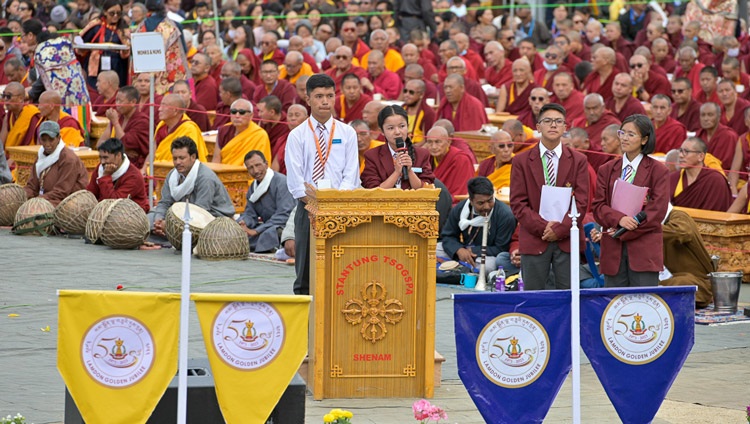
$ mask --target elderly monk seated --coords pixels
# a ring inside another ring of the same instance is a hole
[[[514,147],[510,134],[505,131],[501,130],[491,134],[489,148],[492,155],[487,158],[480,163],[477,175],[487,177],[492,183],[496,190],[510,186],[510,177],[512,166],[512,160]]]
[[[424,135],[428,129],[432,127],[435,121],[435,112],[424,100],[426,86],[424,81],[420,79],[414,79],[407,82],[403,91],[403,107],[406,111],[408,115],[408,127],[410,136],[415,144],[423,141]]]
[[[385,66],[383,53],[379,50],[373,50],[369,52],[367,68],[371,83],[366,81],[362,83],[367,89],[374,93],[381,94],[385,100],[397,100],[403,87],[400,77],[396,73],[389,70]]]
[[[288,80],[291,84],[295,84],[299,77],[306,75],[306,76],[310,76],[315,73],[312,68],[311,65],[305,62],[303,54],[298,51],[290,50],[285,57],[283,65],[279,67],[280,74],[278,78]]]
[[[100,165],[91,175],[87,189],[95,195],[98,201],[109,199],[129,198],[138,204],[147,214],[149,210],[149,202],[143,178],[138,168],[131,163],[125,152],[125,147],[121,140],[114,138],[110,138],[98,146]]]
[[[539,86],[531,90],[529,99],[530,107],[521,113],[518,118],[527,128],[535,128],[539,119],[539,113],[543,106],[551,102],[550,98],[550,94],[545,87]],[[558,74],[561,75],[568,75],[566,74]]]
[[[219,85],[219,93],[220,101],[217,106],[216,113],[212,128],[216,130],[225,124],[230,123],[230,107],[233,102],[243,97],[241,84],[239,79],[235,77],[228,77],[223,79]]]
[[[662,225],[663,237],[664,266],[670,271],[672,277],[666,280],[660,281],[658,285],[667,286],[695,285],[698,289],[695,298],[697,308],[706,308],[712,299],[711,285],[708,277],[708,273],[715,271],[711,258],[706,248],[695,221],[685,212],[670,208]]]
[[[289,126],[284,122],[287,121],[287,114],[282,111],[282,103],[276,96],[270,95],[262,99],[257,104],[257,114],[260,118],[260,127],[266,131],[271,145],[271,157],[278,158],[285,149],[287,138],[290,132]],[[282,173],[285,173],[285,165]]]
[[[245,209],[238,221],[247,234],[251,250],[258,252],[265,252],[274,250],[280,246],[280,234],[286,223],[296,202],[287,188],[286,176],[270,169],[263,153],[257,150],[252,150],[246,154],[244,162],[249,174],[254,180],[247,192],[247,201]]]
[[[100,72],[97,78],[96,87],[99,97],[93,100],[92,109],[97,116],[103,117],[108,109],[115,108],[116,100],[116,95],[119,85],[119,77],[117,72],[110,70]]]
[[[597,171],[601,165],[612,159],[612,157],[601,153],[601,134],[603,129],[612,124],[620,124],[619,119],[610,111],[605,108],[605,104],[602,96],[597,93],[592,93],[585,96],[584,103],[585,122],[574,123],[574,125],[585,128],[590,138],[590,151],[585,152],[590,165]]]
[[[454,126],[452,121],[448,119],[439,119],[434,122],[431,128],[437,126],[443,127],[447,131],[450,141],[452,147],[455,147],[462,151],[464,154],[471,158],[473,164],[477,164],[478,162],[474,153],[469,144],[463,139],[456,136],[456,130]]]
[[[334,106],[337,117],[345,123],[350,123],[355,120],[362,119],[362,113],[366,104],[372,101],[372,96],[363,93],[360,78],[353,74],[347,74],[342,79],[341,95],[337,99]]]
[[[461,75],[453,74],[447,76],[443,85],[445,96],[442,100],[439,108],[437,112],[437,117],[443,119],[450,119],[453,123],[456,131],[469,131],[481,129],[482,125],[488,123],[487,116],[481,101],[465,92],[464,79]]]
[[[39,141],[41,145],[38,158],[32,166],[31,174],[25,187],[26,198],[41,197],[47,200],[55,206],[72,193],[86,188],[88,174],[83,163],[71,149],[66,148],[65,144],[61,141],[59,125],[55,122],[49,121],[42,123],[39,128]]]
[[[2,96],[3,102],[7,111],[0,130],[0,140],[4,140],[5,148],[17,146],[34,144],[35,135],[35,131],[41,119],[41,115],[39,110],[36,106],[25,103],[25,89],[20,83],[14,82],[10,82],[5,88]]]
[[[82,127],[76,119],[61,110],[62,99],[58,93],[54,91],[44,91],[39,98],[39,110],[43,121],[48,121],[57,122],[61,129],[61,138],[66,145],[72,147],[78,147],[82,145],[84,141],[84,133]],[[34,139],[36,140],[36,133]]]
[[[287,115],[287,127],[289,132],[304,122],[308,117],[308,113],[306,108],[299,104],[294,104],[290,106]],[[285,154],[286,138],[284,144],[284,148],[280,150],[278,155],[274,156],[270,166],[275,172],[279,172],[285,175],[287,172],[285,160]],[[288,132],[286,136],[288,138]]]
[[[475,261],[480,254],[483,237],[483,224],[486,216],[489,220],[486,251],[486,272],[495,271],[500,264],[506,269],[516,270],[510,262],[509,250],[513,233],[516,227],[516,220],[508,206],[502,202],[495,201],[494,188],[491,182],[485,177],[475,177],[468,181],[464,191],[468,191],[469,199],[463,200],[452,208],[441,232],[441,242],[437,244],[437,256],[467,263],[473,266],[477,266]]]
[[[454,206],[459,201],[456,196],[467,194],[467,181],[474,176],[474,169],[472,159],[456,147],[452,146],[447,130],[443,127],[435,126],[428,133],[425,141],[422,146],[430,152],[431,156],[431,164],[435,177],[444,183],[453,197]]]
[[[206,161],[208,151],[200,129],[196,123],[190,120],[184,112],[186,104],[181,97],[175,94],[167,94],[163,99],[159,111],[159,117],[160,121],[156,128],[154,137],[156,146],[156,150],[154,156],[154,161],[172,161],[172,149],[171,145],[174,140],[181,137],[188,137],[196,144],[198,159],[202,161]]]
[[[719,105],[715,103],[709,102],[703,104],[700,108],[700,120],[701,130],[695,135],[708,145],[708,152],[717,158],[721,163],[723,170],[730,170],[736,149],[736,143],[738,136],[734,130],[721,123],[721,109]]]
[[[529,107],[529,96],[532,89],[536,86],[529,61],[525,58],[515,59],[512,65],[512,80],[506,83],[500,87],[497,101],[496,112],[506,112],[517,115]]]
[[[215,79],[210,75],[211,65],[211,60],[209,56],[198,52],[191,60],[191,71],[194,79],[195,95],[196,101],[207,110],[215,110],[217,106],[217,92],[218,88]]]
[[[556,102],[562,105],[566,110],[566,119],[571,124],[579,120],[585,119],[583,104],[584,94],[576,89],[576,85],[574,77],[572,73],[563,72],[555,75],[552,82],[553,92],[556,100],[550,98],[550,102]],[[529,99],[532,106],[534,103],[533,99]],[[536,128],[536,123],[531,128]]]
[[[336,95],[341,95],[342,80],[345,75],[350,74],[354,74],[359,77],[362,84],[366,87],[371,87],[372,83],[368,80],[369,76],[366,70],[361,67],[352,64],[352,60],[353,56],[352,49],[346,46],[341,46],[336,48],[335,53],[332,58],[332,62],[333,66],[325,72],[328,75],[334,80],[336,87]]]
[[[291,104],[293,104],[296,97],[296,89],[294,85],[285,80],[279,78],[279,69],[277,63],[271,60],[265,60],[260,67],[261,78],[263,85],[256,88],[252,100],[255,104],[259,103],[262,99],[270,95],[276,96],[282,102],[282,109],[285,113]]]
[[[201,131],[206,131],[210,130],[210,121],[207,112],[207,108],[202,104],[194,100],[192,94],[189,83],[183,80],[177,81],[173,84],[171,92],[176,95],[180,96],[187,107],[183,112],[189,119],[197,124]]]
[[[621,121],[633,114],[644,114],[646,113],[640,101],[633,96],[633,91],[634,87],[633,78],[630,74],[624,72],[615,75],[613,82],[612,89],[613,96],[605,101],[605,107],[616,115],[619,120]]]
[[[216,163],[221,163],[240,166],[244,164],[244,158],[246,153],[251,150],[260,150],[267,157],[271,157],[271,145],[266,131],[252,121],[253,111],[252,105],[248,100],[240,99],[231,104],[231,123],[218,129],[217,141],[212,161]]]
[[[705,167],[704,160],[707,153],[707,147],[704,141],[696,137],[690,137],[681,144],[679,159],[680,170],[670,174],[671,201],[673,205],[691,208],[718,211],[726,211],[732,203],[732,195],[726,178],[718,171]]]
[[[465,89],[466,93],[470,94],[482,102],[483,106],[485,107],[489,106],[489,101],[487,96],[482,87],[478,81],[470,79],[466,76],[467,72],[467,64],[459,56],[455,56],[447,60],[446,64],[447,76],[453,74],[457,74],[464,77]],[[443,84],[439,84],[439,96],[445,96]]]
[[[149,155],[149,118],[146,113],[138,111],[137,103],[139,96],[138,91],[132,86],[121,87],[116,96],[116,107],[106,112],[108,123],[99,140],[98,146],[113,137],[118,139],[122,142],[126,154],[132,165],[140,170]]]
[[[215,173],[198,159],[198,149],[195,141],[188,137],[184,136],[175,139],[171,144],[171,156],[175,167],[167,175],[161,194],[161,198],[157,205],[149,214],[149,218],[154,235],[165,236],[165,214],[175,202],[187,202],[202,208],[215,217],[223,216],[232,217],[235,212],[235,208],[226,189],[221,181]]]
[[[661,94],[656,94],[651,97],[651,107],[652,121],[656,130],[656,146],[655,153],[665,153],[671,150],[676,149],[684,142],[687,137],[687,130],[683,124],[671,117],[672,103],[670,98]]]
[[[376,147],[383,145],[385,143],[372,138],[368,123],[360,119],[350,123],[350,125],[355,131],[357,135],[358,145],[358,151],[360,166],[360,175],[363,171],[365,166],[365,158],[364,156],[365,152]]]
[[[379,128],[378,123],[378,116],[381,110],[385,109],[385,104],[376,100],[374,100],[367,103],[364,108],[362,114],[362,120],[368,123],[372,136],[376,139],[380,141],[385,141],[385,139]]]

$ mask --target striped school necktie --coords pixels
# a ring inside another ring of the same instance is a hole
[[[545,178],[546,184],[552,186],[556,185],[555,165],[553,159],[555,156],[555,152],[552,150],[547,150],[545,153],[546,160],[545,173]]]
[[[318,142],[320,149],[321,155],[317,155],[316,156],[313,172],[313,182],[316,183],[323,178],[324,174],[324,165],[321,160],[321,156],[324,158],[326,157],[327,149],[326,139],[327,129],[322,123],[318,122],[317,126],[318,138]]]

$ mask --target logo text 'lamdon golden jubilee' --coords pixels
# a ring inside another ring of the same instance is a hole
[[[212,344],[219,357],[230,366],[238,369],[249,370],[261,368],[271,363],[278,355],[283,345],[285,337],[285,327],[282,317],[272,305],[262,302],[232,302],[224,306],[217,314],[212,327]]]
[[[604,312],[601,323],[601,335],[603,343],[614,357],[625,363],[639,365],[650,363],[662,355],[670,345],[674,332],[674,320],[672,312],[667,303],[659,296],[646,293],[618,295],[611,301]]]
[[[91,378],[103,385],[113,388],[122,388],[130,386],[138,382],[147,375],[152,366],[155,355],[155,347],[152,335],[144,324],[134,318],[127,316],[111,316],[102,319],[93,324],[86,333],[82,341],[82,360],[85,368]]]
[[[529,315],[518,313],[509,313],[497,317],[486,325],[478,337],[476,348],[476,358],[479,367],[487,378],[500,386],[508,388],[519,388],[524,387],[532,383],[542,374],[548,363],[550,354],[549,337],[543,326],[536,320]]]

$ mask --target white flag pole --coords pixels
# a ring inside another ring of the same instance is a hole
[[[572,220],[572,225],[570,231],[570,254],[571,268],[570,272],[571,286],[571,341],[573,400],[572,404],[573,424],[580,424],[581,420],[580,389],[580,289],[580,284],[579,271],[580,263],[579,240],[579,229],[577,225],[577,219],[579,216],[576,205],[574,195],[569,216]]]
[[[190,294],[190,281],[192,246],[192,240],[189,225],[191,218],[189,210],[189,202],[187,202],[184,217],[184,230],[182,236],[182,270],[181,293],[180,322],[179,347],[178,390],[178,404],[177,413],[178,417],[177,424],[185,424],[187,417],[187,378],[188,356],[188,322]]]
[[[150,72],[149,122],[149,176],[148,185],[149,207],[150,211],[154,206],[154,156],[155,150],[154,127],[154,93],[155,89],[154,84],[154,74]]]

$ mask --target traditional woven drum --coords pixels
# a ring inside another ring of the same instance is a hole
[[[60,202],[56,208],[54,214],[55,226],[69,234],[84,234],[89,215],[98,203],[96,197],[90,192],[84,189],[73,193]]]
[[[91,212],[88,217],[85,230],[85,236],[92,244],[100,243],[100,235],[108,214],[110,213],[112,207],[117,200],[118,199],[105,199],[97,204]]]
[[[150,224],[147,216],[141,207],[136,203],[129,199],[118,199],[111,207],[100,233],[100,238],[105,245],[117,249],[132,249],[142,245],[150,230]]]
[[[201,233],[198,242],[196,253],[201,259],[212,260],[220,260],[247,259],[250,252],[247,235],[237,222],[230,218],[226,217],[219,217],[208,224]]]
[[[165,217],[165,232],[169,241],[175,249],[180,250],[182,246],[182,237],[184,229],[184,224],[183,218],[186,206],[186,202],[176,202],[168,210]],[[191,218],[189,228],[191,232],[192,246],[196,246],[202,231],[207,225],[215,219],[208,211],[190,203],[189,209]]]
[[[22,186],[15,184],[5,184],[0,186],[0,226],[11,226],[14,224],[16,213],[23,203],[27,200],[24,188]]]
[[[12,232],[19,235],[28,234],[42,235],[54,233],[54,207],[50,202],[43,198],[39,197],[35,197],[25,202],[18,210],[16,214]]]

